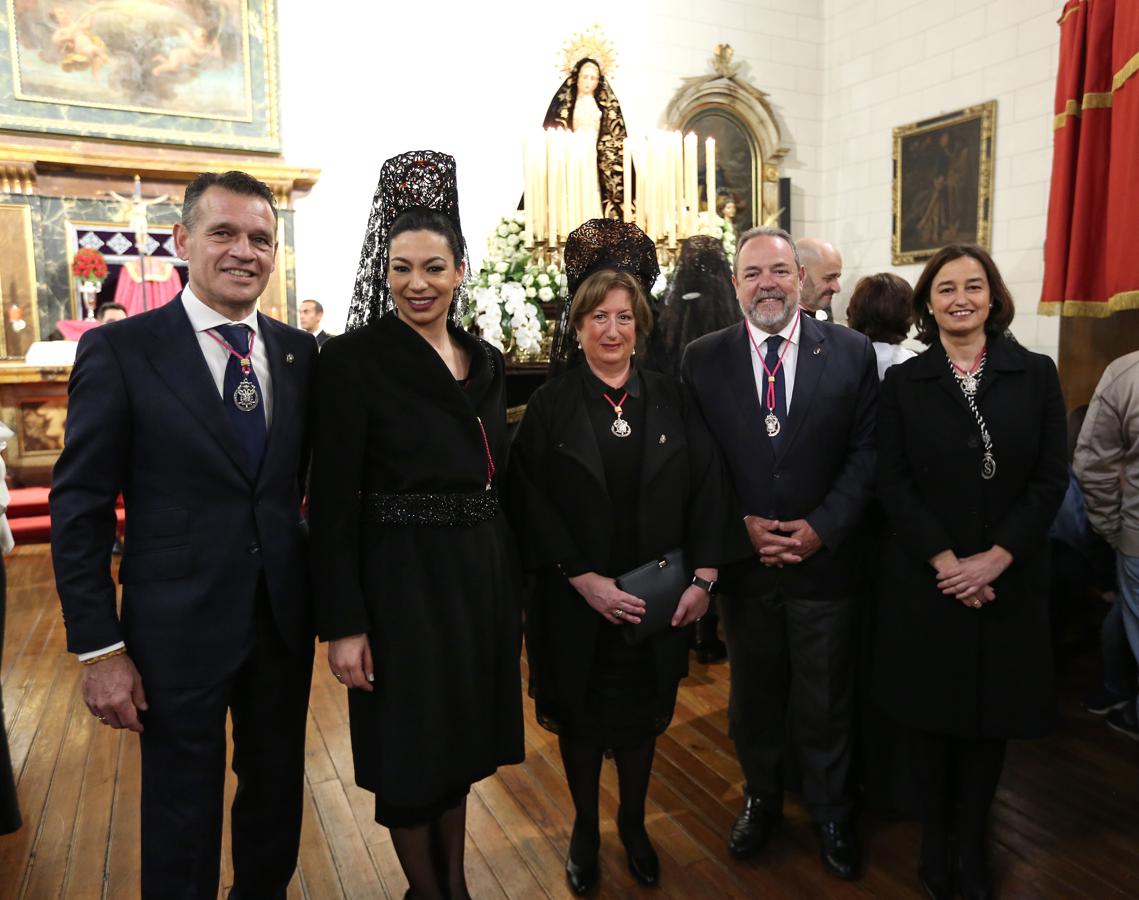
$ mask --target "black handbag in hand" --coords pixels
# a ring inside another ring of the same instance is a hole
[[[670,626],[682,595],[692,582],[692,572],[688,565],[683,549],[679,548],[619,576],[614,580],[618,588],[643,600],[646,608],[638,624],[626,623],[623,627],[624,637],[629,644],[636,645]]]

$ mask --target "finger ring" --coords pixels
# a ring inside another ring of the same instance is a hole
[[[613,615],[618,618],[624,618],[624,611],[618,608],[614,610]]]
[[[342,681],[342,677],[340,673],[334,673],[335,676],[338,681]]]
[[[106,717],[102,716],[99,716],[97,717],[100,722],[104,722],[106,721]]]

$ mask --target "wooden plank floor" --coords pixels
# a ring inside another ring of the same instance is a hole
[[[138,895],[138,744],[132,735],[98,726],[83,706],[78,691],[80,668],[67,652],[46,547],[20,547],[8,561],[8,624],[0,676],[25,826],[17,834],[0,837],[0,898],[128,898]],[[789,800],[787,819],[759,862],[738,863],[729,859],[724,840],[741,799],[740,775],[726,734],[727,666],[695,666],[681,690],[675,722],[660,741],[649,798],[648,827],[662,859],[662,883],[655,895],[671,898],[771,897],[916,898],[915,864],[919,835],[914,823],[866,815],[860,822],[866,865],[862,880],[847,885],[823,874],[805,810]],[[995,866],[1004,898],[1139,898],[1139,745],[1108,731],[1101,721],[1079,711],[1078,694],[1095,674],[1095,650],[1088,650],[1063,673],[1061,729],[1051,740],[1012,746],[994,812]],[[328,673],[322,647],[317,657],[308,728],[304,829],[299,868],[288,893],[294,899],[401,897],[406,886],[387,831],[373,822],[371,796],[353,785],[343,690]],[[476,898],[570,897],[562,869],[573,816],[553,737],[537,726],[527,701],[527,761],[475,786],[468,803],[468,882]],[[629,876],[613,821],[617,805],[615,771],[607,762],[602,781],[602,881],[597,898],[651,895]],[[224,860],[223,887],[231,882],[231,867]]]

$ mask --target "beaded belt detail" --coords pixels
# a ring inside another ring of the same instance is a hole
[[[496,490],[468,493],[402,493],[394,494],[364,493],[363,498],[363,511],[365,519],[372,524],[384,525],[454,526],[471,527],[493,519],[497,514],[499,506]]]

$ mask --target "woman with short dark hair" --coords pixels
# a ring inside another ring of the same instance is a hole
[[[1065,411],[1055,366],[1049,357],[1030,352],[1003,334],[1014,316],[1012,298],[988,252],[977,246],[951,245],[930,259],[917,283],[913,301],[920,337],[930,349],[890,369],[881,388],[878,423],[878,492],[891,532],[884,543],[876,612],[875,695],[884,709],[911,730],[911,760],[922,807],[923,834],[919,878],[929,897],[950,897],[954,888],[966,898],[992,897],[993,885],[985,851],[988,813],[1002,769],[1007,739],[1041,737],[1052,729],[1055,714],[1048,595],[1048,531],[1067,487]]]
[[[857,284],[847,304],[847,325],[869,337],[876,354],[879,379],[884,379],[887,368],[915,356],[914,352],[900,345],[908,335],[913,318],[912,302],[913,291],[908,282],[893,273],[886,272],[863,277]]]

